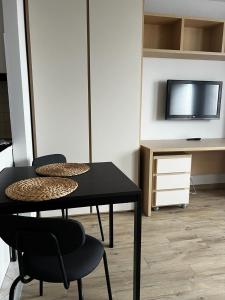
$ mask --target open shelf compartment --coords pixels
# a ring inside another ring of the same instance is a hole
[[[217,52],[221,53],[223,48],[223,36],[224,24],[223,22],[197,19],[184,19],[184,25],[183,48],[184,51],[192,51],[213,52]]]
[[[181,44],[181,38],[182,18],[171,17],[154,15],[150,15],[146,14],[144,18],[144,48],[157,49],[180,50]]]

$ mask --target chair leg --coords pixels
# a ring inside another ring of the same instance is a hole
[[[104,241],[104,234],[102,225],[100,213],[99,208],[97,205],[96,208],[98,219],[99,226],[100,230],[101,236],[102,241]]]
[[[14,297],[15,289],[17,285],[21,279],[21,278],[19,275],[14,281],[11,286],[9,296],[9,300],[14,300]]]
[[[108,295],[109,300],[112,300],[112,295],[111,286],[109,274],[107,259],[106,252],[104,251],[103,257],[105,272],[106,281],[107,285]]]
[[[37,211],[36,214],[36,218],[40,218],[41,214],[40,216],[40,211]]]
[[[82,281],[80,278],[78,281],[77,279],[78,288],[79,300],[84,300],[83,295],[82,285]]]
[[[61,209],[62,214],[62,218],[68,219],[68,209]]]
[[[43,281],[39,281],[39,295],[42,296],[43,296]]]

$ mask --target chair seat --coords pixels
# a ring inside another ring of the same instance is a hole
[[[90,273],[97,267],[101,260],[103,256],[104,252],[104,247],[100,241],[90,236],[86,235],[86,239],[84,245],[74,252],[64,255],[63,254],[63,259],[69,282],[80,279],[86,276]],[[23,258],[25,274],[29,276],[34,279],[41,280],[48,282],[58,283],[63,281],[62,274],[60,268],[59,262],[57,257],[53,256],[47,257],[24,254]]]

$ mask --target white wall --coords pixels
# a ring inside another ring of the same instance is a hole
[[[221,104],[221,118],[218,120],[203,120],[205,121],[196,120],[182,121],[164,120],[165,110],[166,86],[166,79],[207,80],[223,80],[225,89],[225,62],[200,60],[163,59],[151,58],[144,58],[143,69],[143,90],[142,95],[143,99],[142,108],[141,137],[143,139],[181,139],[190,137],[213,138],[218,138],[225,137],[225,116],[224,112],[225,92],[223,92]]]
[[[225,93],[223,93],[221,112],[221,119],[210,121],[169,121],[163,120],[165,111],[165,83],[167,79],[177,79],[218,80],[225,81],[225,62],[219,61],[172,59],[168,59],[144,58],[143,62],[142,107],[141,139],[168,139],[185,138],[195,136],[204,138],[225,137],[225,126],[224,103]],[[145,5],[144,8],[145,12],[172,14],[183,16],[189,15],[190,16],[217,18],[225,18],[225,2],[205,0],[144,0]]]
[[[13,144],[13,152],[15,164],[18,166],[26,165],[30,163],[33,157],[32,148],[32,140],[30,110],[29,94],[26,51],[24,19],[23,0],[3,0],[3,13],[4,19],[5,41],[5,50],[7,74],[8,78],[9,99],[11,120],[11,124]]]

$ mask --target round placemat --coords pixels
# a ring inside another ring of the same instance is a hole
[[[60,198],[69,194],[76,190],[78,186],[77,182],[71,179],[65,178],[41,177],[37,177],[19,181],[12,184],[6,188],[5,192],[8,197],[14,200],[27,201],[42,201],[55,199]]]
[[[55,164],[50,164],[39,167],[35,170],[37,174],[47,176],[51,176],[66,177],[78,175],[82,174],[90,170],[90,168],[87,164],[77,163],[53,163]]]

